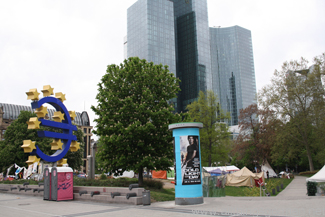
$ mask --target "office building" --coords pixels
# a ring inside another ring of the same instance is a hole
[[[256,102],[256,86],[254,64],[253,56],[251,32],[248,30],[238,26],[232,26],[234,27],[220,28],[210,28],[211,54],[212,58],[213,82],[214,80],[213,91],[218,94],[223,111],[229,111],[231,115],[231,125],[238,125],[239,110],[248,106]]]
[[[174,1],[164,0],[139,0],[128,9],[127,29],[127,57],[137,56],[142,59],[146,59],[151,62],[158,64],[168,65],[171,72],[181,79],[181,91],[175,104],[175,106],[178,112],[185,110],[187,105],[197,99],[199,90],[205,91],[212,88],[209,34],[207,11],[207,2],[203,0]]]
[[[237,26],[228,28],[209,28],[207,6],[207,0],[139,0],[127,9],[127,36],[124,40],[125,58],[137,56],[142,59],[146,59],[150,62],[157,64],[168,65],[170,72],[174,73],[181,81],[180,85],[181,91],[178,95],[177,100],[174,101],[177,112],[186,111],[186,106],[194,101],[198,99],[198,95],[199,91],[213,90],[218,95],[223,110],[231,112],[232,119],[231,124],[235,126],[238,122],[239,109],[246,107],[254,102],[256,90],[255,78],[251,38],[250,31]],[[221,53],[223,58],[219,57]]]

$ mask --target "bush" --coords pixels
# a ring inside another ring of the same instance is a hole
[[[134,184],[139,182],[137,178],[125,178],[111,179],[107,179],[106,175],[103,174],[102,174],[99,179],[94,179],[80,178],[76,176],[73,177],[74,186],[90,186],[111,187],[129,187],[130,184]],[[151,179],[144,179],[143,182],[143,188],[157,189],[162,189],[163,187],[163,182],[159,180]],[[5,181],[1,181],[0,184],[22,184],[28,181],[30,185],[37,185],[38,183],[37,181],[31,180],[25,180],[19,179],[21,180]],[[106,177],[104,179],[103,175]]]
[[[313,170],[315,171],[310,171],[300,172],[299,175],[312,175],[316,174],[319,170]]]
[[[28,182],[30,186],[31,185],[38,185],[39,182],[34,180],[28,179],[30,180],[19,179],[18,180],[14,180],[10,181],[9,180],[3,181],[0,182],[0,184],[22,184]],[[40,182],[42,182],[41,180]]]
[[[316,182],[312,182],[308,181],[306,185],[307,185],[307,192],[308,196],[315,196],[317,191],[317,184]]]
[[[144,179],[143,182],[143,187],[148,188],[158,189],[162,189],[163,187],[163,182],[159,180],[151,179]]]
[[[100,176],[100,180],[106,180],[107,178],[108,177],[104,174],[101,174]]]

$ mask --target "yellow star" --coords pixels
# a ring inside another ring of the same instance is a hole
[[[47,115],[45,114],[48,114],[47,107],[40,106],[42,107],[38,108],[37,108],[35,113],[36,113],[38,118],[43,118]]]
[[[70,146],[70,150],[71,152],[75,152],[79,150],[80,148],[80,143],[79,143],[76,141],[72,141]]]
[[[38,121],[38,118],[37,117],[33,117],[31,118],[30,118],[28,122],[26,122],[28,125],[28,129],[40,129],[40,123],[42,122]]]
[[[32,164],[36,162],[39,162],[40,160],[40,158],[37,158],[37,156],[30,155],[28,158],[28,161],[25,162],[29,165]]]
[[[36,88],[32,89],[30,89],[28,93],[27,91],[26,93],[28,97],[27,99],[30,100],[28,99],[34,100],[38,100],[39,98],[39,94],[41,93],[38,93]]]
[[[43,96],[45,97],[48,96],[53,95],[53,91],[54,87],[53,89],[50,85],[44,85],[43,88],[43,90],[40,90],[43,92]]]
[[[72,121],[74,120],[76,116],[75,111],[69,111],[70,117]]]
[[[35,148],[36,150],[35,144],[36,142],[35,141],[27,140],[23,140],[23,145],[21,146],[24,150],[24,153],[29,153],[33,151]]]
[[[62,160],[57,161],[57,166],[60,166],[58,167],[65,165],[63,164],[67,164],[67,159],[65,158],[60,159]]]
[[[57,93],[55,93],[55,97],[57,98],[62,102],[66,100],[65,96],[66,95],[61,92]]]
[[[61,139],[54,139],[52,143],[51,144],[51,150],[62,150],[62,148],[63,142],[62,144]]]
[[[64,118],[64,114],[59,111],[58,112],[54,112],[53,119],[53,120],[57,122],[61,122],[62,120],[66,120]]]

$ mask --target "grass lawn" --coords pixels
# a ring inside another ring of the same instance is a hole
[[[260,196],[260,188],[258,187],[240,187],[226,186],[226,191],[225,189],[226,195],[227,196],[238,196],[243,197],[248,196],[246,197]],[[284,189],[290,184],[293,179],[269,178],[271,179],[265,179],[267,191],[271,194],[271,196],[275,196],[280,193],[283,189],[281,189],[281,184],[283,184]],[[273,189],[275,189],[276,194],[274,195],[272,195],[272,188]],[[277,192],[276,187],[277,186],[279,186],[280,190],[280,192]]]
[[[175,200],[175,189],[159,189],[161,190],[156,189],[152,189],[150,190],[151,202],[169,201],[171,201]]]

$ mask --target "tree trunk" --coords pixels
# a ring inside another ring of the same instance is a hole
[[[139,186],[141,186],[142,188],[143,184],[143,168],[141,168],[139,169],[138,182]]]
[[[306,145],[307,155],[309,163],[310,171],[314,171],[314,168],[311,154],[309,145],[307,143]]]

